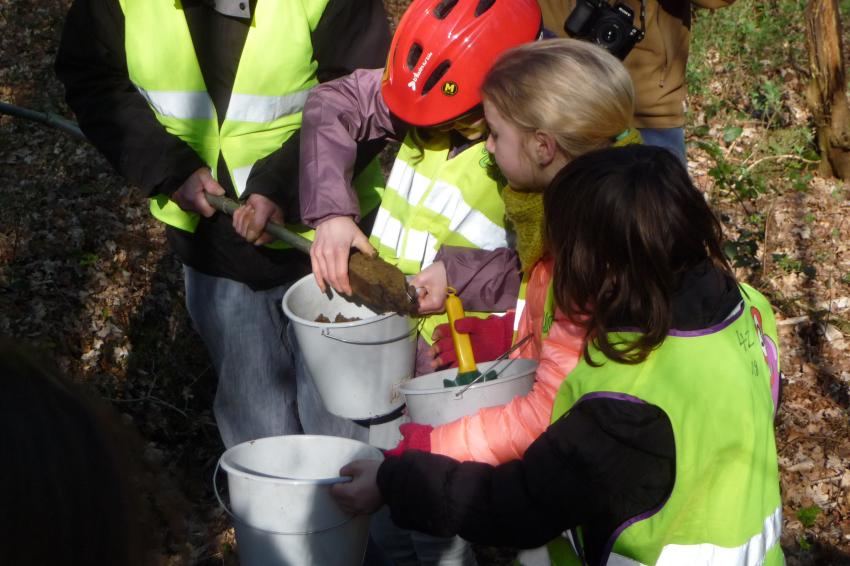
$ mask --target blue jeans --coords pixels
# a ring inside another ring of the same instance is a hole
[[[214,414],[222,440],[227,448],[246,441],[264,437],[300,433],[296,409],[296,387],[293,356],[286,334],[288,322],[282,311],[281,301],[288,284],[263,291],[254,291],[246,285],[229,279],[210,276],[184,265],[185,296],[188,312],[209,353],[218,381],[214,404]]]
[[[393,523],[387,506],[382,506],[371,518],[370,534],[387,556],[392,559],[395,566],[476,566],[477,562],[470,544],[458,536],[446,538],[437,537],[416,531],[399,528]]]
[[[643,128],[639,129],[645,144],[660,147],[667,149],[680,158],[683,164],[687,166],[687,163],[684,128],[667,128],[663,129]]]

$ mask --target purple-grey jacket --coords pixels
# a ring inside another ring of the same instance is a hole
[[[357,196],[351,182],[356,163],[358,145],[388,140],[403,141],[409,126],[391,114],[381,94],[382,69],[356,70],[345,77],[318,85],[311,90],[302,114],[299,193],[302,222],[312,227],[337,216],[349,216],[359,223],[360,217]],[[519,261],[514,250],[505,248],[491,251],[448,246],[443,246],[434,259],[446,264],[449,284],[456,289],[467,310],[502,311],[515,306],[520,284]]]

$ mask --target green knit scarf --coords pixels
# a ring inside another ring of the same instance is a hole
[[[545,250],[544,235],[543,192],[529,192],[517,191],[508,186],[503,189],[502,195],[505,205],[506,216],[512,225],[517,237],[517,250],[523,271],[527,272],[543,255]],[[616,147],[643,143],[639,131],[633,128],[629,128],[617,137],[612,145]]]

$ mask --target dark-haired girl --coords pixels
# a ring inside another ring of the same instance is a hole
[[[528,449],[522,458],[495,467],[414,451],[378,463],[353,462],[340,471],[354,480],[333,489],[341,504],[352,512],[369,513],[386,502],[397,524],[437,534],[454,534],[485,544],[529,548],[548,542],[552,564],[760,564],[783,564],[779,541],[782,519],[773,420],[779,375],[775,323],[770,305],[758,291],[735,280],[720,248],[721,227],[677,158],[665,150],[641,145],[588,153],[569,163],[547,188],[544,198],[547,246],[555,258],[553,296],[562,312],[587,333],[582,360],[558,390],[550,427]]]

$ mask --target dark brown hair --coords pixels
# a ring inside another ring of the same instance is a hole
[[[113,436],[121,423],[113,420],[106,407],[44,361],[44,356],[0,336],[0,439],[5,454],[0,469],[0,562],[19,566],[48,564],[63,566],[109,565],[134,566],[145,563],[138,526],[137,502],[128,483],[125,455]]]
[[[722,250],[720,225],[678,158],[666,150],[649,146],[634,145],[591,152],[574,159],[556,177],[544,193],[547,246],[555,259],[553,281],[556,303],[571,321],[586,329],[585,359],[591,364],[587,346],[592,343],[608,358],[616,362],[632,364],[642,362],[665,338],[672,323],[672,298],[684,271],[707,259],[731,276],[731,270]],[[624,323],[642,333],[631,342],[612,342],[607,332]]]

